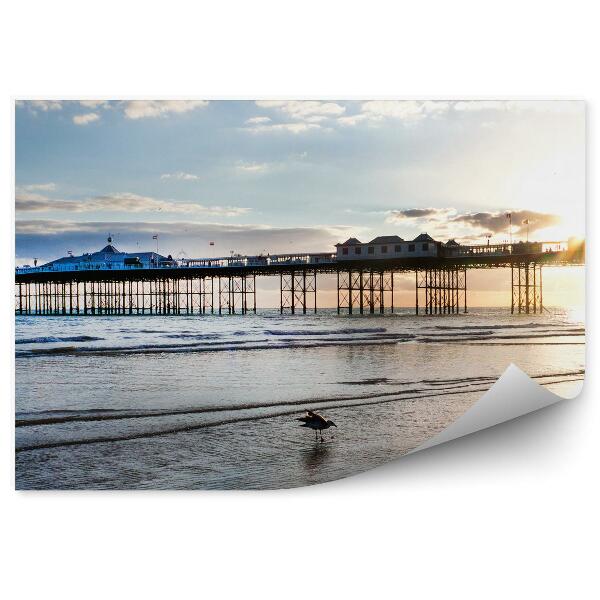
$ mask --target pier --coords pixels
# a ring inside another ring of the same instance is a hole
[[[336,253],[303,253],[280,255],[240,256],[177,260],[151,252],[132,254],[118,251],[111,243],[96,253],[64,257],[41,266],[17,268],[15,274],[15,314],[22,315],[165,315],[243,314],[256,312],[257,302],[256,282],[258,277],[275,277],[279,279],[281,314],[314,313],[318,308],[318,276],[327,273],[337,277],[337,313],[357,314],[395,312],[395,274],[414,273],[415,314],[448,315],[468,312],[467,271],[477,269],[511,268],[511,313],[537,314],[543,311],[542,268],[583,265],[585,257],[585,242],[520,242],[512,244],[460,245],[453,241],[442,243],[423,234],[409,243],[396,236],[384,236],[363,244],[354,238],[336,246]]]

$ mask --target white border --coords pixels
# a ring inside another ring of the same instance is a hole
[[[4,571],[0,586],[6,598],[134,598],[225,597],[296,598],[319,594],[329,597],[494,598],[588,598],[597,587],[595,578],[598,526],[599,384],[593,366],[597,362],[595,313],[588,313],[588,372],[584,395],[492,429],[405,458],[359,477],[312,488],[271,493],[25,494],[12,492],[12,394],[3,394],[1,564]],[[2,126],[2,190],[10,195],[13,183],[5,160],[12,155],[10,96],[84,96],[270,97],[579,97],[588,100],[589,150],[593,157],[598,132],[594,114],[599,101],[597,19],[587,2],[449,2],[403,3],[338,1],[189,3],[184,1],[83,4],[58,0],[52,3],[33,1],[4,6],[0,27],[0,54],[3,58]],[[3,382],[12,386],[12,289],[2,295],[6,317],[1,321]],[[10,197],[5,198],[1,241],[5,267],[14,253]],[[593,270],[598,258],[593,237],[588,237],[588,306],[597,305],[597,285]],[[591,231],[599,231],[598,211],[591,201],[588,214]],[[594,172],[589,172],[589,191],[593,199]]]

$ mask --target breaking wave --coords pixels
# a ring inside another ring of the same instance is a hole
[[[21,415],[16,420],[15,427],[50,427],[58,425],[111,421],[138,420],[197,415],[215,415],[214,419],[190,423],[173,423],[158,429],[143,428],[132,431],[128,429],[103,435],[92,434],[88,436],[65,439],[30,441],[16,447],[16,453],[36,450],[140,439],[182,433],[199,429],[296,414],[303,409],[330,409],[373,405],[470,393],[481,393],[487,391],[497,377],[467,377],[462,379],[446,379],[405,382],[401,389],[385,392],[381,391],[349,395],[340,395],[328,398],[311,398],[288,400],[277,402],[260,402],[170,410],[107,410],[99,409],[84,411],[49,411],[45,414]],[[541,385],[582,380],[583,370],[532,375]],[[270,409],[267,412],[249,412],[258,410]],[[219,413],[228,413],[218,417]]]
[[[78,347],[68,346],[53,348],[34,348],[29,350],[17,351],[16,355],[21,357],[30,356],[60,354],[87,355],[121,355],[137,353],[141,354],[162,353],[205,352],[224,352],[258,350],[272,350],[327,347],[338,346],[355,346],[362,347],[367,346],[396,344],[411,341],[414,336],[406,335],[389,339],[358,338],[350,339],[312,339],[303,342],[291,339],[282,339],[276,343],[265,340],[245,341],[226,340],[221,342],[176,344],[143,344],[135,346]]]
[[[24,338],[15,340],[15,344],[30,344],[37,343],[42,344],[47,343],[76,342],[99,341],[105,339],[105,338],[86,335],[80,335],[78,336],[59,337],[53,336],[45,336],[33,338]]]
[[[366,333],[383,333],[387,332],[387,328],[377,327],[375,328],[345,328],[330,330],[266,330],[263,332],[267,335],[278,336],[289,336],[293,335],[298,336],[307,336],[330,335],[340,334],[344,335],[348,335]]]

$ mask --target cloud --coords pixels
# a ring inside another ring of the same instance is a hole
[[[171,179],[187,181],[195,181],[201,178],[197,175],[193,174],[179,171],[180,172],[162,174],[160,177],[161,180],[167,180]]]
[[[343,116],[338,119],[339,124],[347,126],[354,126],[362,122],[370,123],[371,124],[380,122],[386,119],[394,119],[406,122],[414,122],[422,120],[428,117],[436,118],[448,112],[450,108],[450,103],[446,101],[382,100],[375,100],[362,103],[359,113],[353,115]]]
[[[127,119],[135,119],[166,117],[171,114],[180,114],[206,107],[210,102],[203,100],[132,100],[114,101],[90,99],[86,100],[70,100],[66,101],[48,100],[16,100],[16,106],[20,108],[27,108],[34,116],[38,111],[47,112],[75,106],[90,109],[92,112],[81,115],[74,115],[73,122],[78,125],[84,125],[99,119],[100,115],[95,110],[116,108],[121,111]]]
[[[391,223],[402,223],[402,222],[419,220],[436,221],[445,220],[451,215],[457,213],[454,208],[449,207],[447,208],[413,208],[388,211],[388,217],[386,218],[386,222]]]
[[[316,118],[338,117],[344,113],[346,109],[345,107],[333,102],[327,102],[307,100],[303,101],[294,100],[288,101],[263,100],[261,101],[256,101],[256,105],[262,108],[275,108],[295,119],[302,120],[309,120]]]
[[[241,162],[236,165],[236,170],[243,173],[263,173],[267,171],[272,166],[268,163]]]
[[[423,118],[424,114],[421,104],[415,101],[369,101],[362,104],[361,108],[361,112],[371,118],[391,117],[406,120],[415,120]]]
[[[273,123],[271,117],[254,117],[247,120],[244,130],[253,133],[290,133],[297,134],[315,130],[332,131],[330,127],[324,127],[320,124],[336,118],[345,112],[346,108],[335,102],[284,100],[261,100],[254,102],[259,108],[274,109],[292,121]]]
[[[487,231],[493,234],[504,232],[508,232],[509,222],[507,216],[508,211],[500,212],[487,212],[467,213],[456,216],[450,222],[465,224],[473,228]],[[527,224],[522,223],[528,219],[529,223],[528,229],[530,233],[561,223],[561,218],[557,215],[526,210],[512,210],[511,213],[512,217],[513,233],[517,234],[524,234],[527,230]]]
[[[179,114],[185,113],[200,108],[206,107],[209,103],[204,100],[133,100],[124,102],[124,113],[127,119],[135,119],[165,117],[172,113]]]
[[[258,117],[253,117],[246,120],[244,124],[252,125],[265,124],[271,122],[270,118],[266,116],[256,116]]]
[[[198,203],[169,200],[162,200],[150,197],[124,192],[97,196],[83,200],[51,199],[37,194],[17,193],[16,200],[16,211],[21,212],[38,212],[57,211],[84,212],[103,211],[137,213],[159,211],[165,213],[183,213],[227,217],[236,217],[247,213],[251,209],[232,206],[206,206]]]
[[[149,250],[156,246],[151,236],[159,233],[161,253],[177,255],[182,248],[189,257],[228,256],[231,250],[245,254],[256,254],[267,252],[272,254],[304,251],[319,252],[334,252],[334,243],[362,233],[360,228],[345,226],[274,227],[263,225],[208,223],[192,223],[188,221],[142,221],[136,222],[104,221],[84,222],[64,220],[17,220],[16,225],[17,256],[38,256],[41,263],[66,255],[66,249],[70,249],[76,254],[97,250],[104,245],[108,231],[113,235],[115,245],[121,250],[136,251],[138,241],[140,251]],[[215,241],[215,246],[209,248],[208,241]]]
[[[110,104],[108,100],[79,100],[79,104],[84,107],[93,110],[100,108],[109,108]]]
[[[99,114],[93,112],[91,113],[81,114],[73,117],[73,123],[77,125],[86,125],[92,122],[97,121],[101,118]]]
[[[438,119],[448,114],[452,110],[459,114],[473,113],[486,111],[503,112],[521,112],[528,111],[560,113],[572,112],[583,109],[583,103],[572,101],[512,101],[490,100],[458,101],[445,101],[387,100],[375,100],[363,102],[358,113],[341,116],[337,119],[337,123],[343,126],[355,126],[362,123],[374,125],[388,119],[393,119],[408,123],[418,122],[427,119]]]
[[[490,212],[473,212],[457,213],[456,209],[450,207],[446,208],[414,208],[389,211],[385,222],[405,225],[419,231],[428,231],[435,239],[455,238],[463,243],[480,243],[488,237],[504,233],[507,238],[509,223],[506,211]],[[526,210],[512,210],[513,236],[524,236],[528,229],[529,234],[560,223],[562,219],[557,215]],[[529,220],[529,227],[523,222]]]
[[[56,184],[51,182],[47,183],[29,184],[17,187],[18,190],[23,190],[27,192],[44,191],[54,191],[56,188]]]
[[[468,101],[458,101],[453,104],[454,110],[460,112],[478,112],[485,111],[508,112],[522,112],[529,111],[541,113],[572,113],[584,110],[584,105],[583,101],[558,100],[550,101],[525,100],[472,100]]]
[[[368,114],[359,113],[359,114],[345,116],[337,119],[337,123],[343,126],[353,126],[357,125],[362,122],[368,121],[370,119]]]
[[[323,128],[319,125],[314,123],[306,123],[300,122],[298,123],[282,123],[267,125],[260,125],[244,128],[244,130],[255,134],[270,133],[288,133],[299,134],[317,130],[330,131],[330,129]]]
[[[63,107],[61,101],[51,100],[17,100],[15,104],[19,107],[23,107],[28,109],[34,114],[38,111],[44,112],[61,110]]]
[[[453,107],[455,111],[462,112],[476,112],[493,110],[496,111],[502,111],[506,110],[506,102],[495,100],[478,100],[476,101],[459,101],[454,103]]]

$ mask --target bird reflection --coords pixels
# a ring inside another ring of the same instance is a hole
[[[329,444],[315,443],[310,449],[305,452],[304,459],[305,467],[311,471],[319,469],[326,463],[329,452]]]

